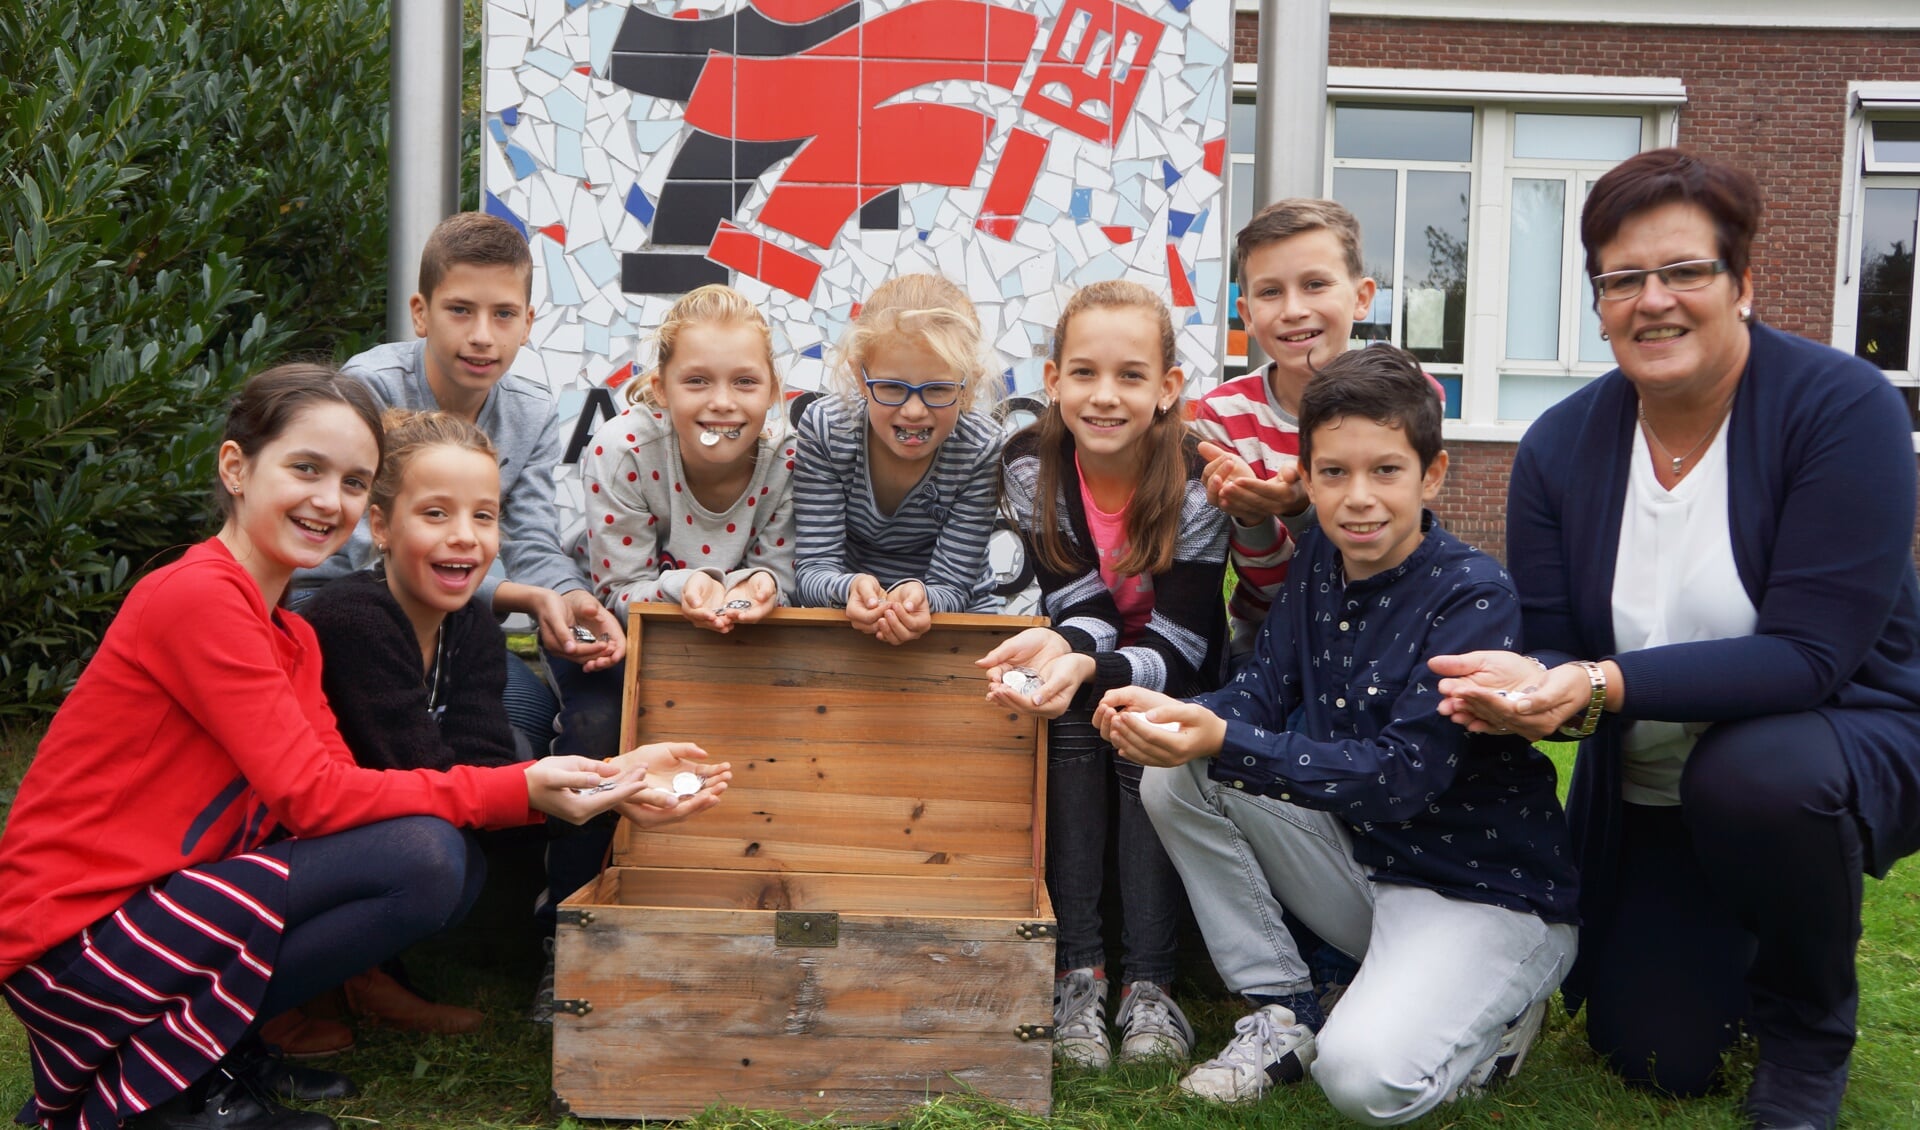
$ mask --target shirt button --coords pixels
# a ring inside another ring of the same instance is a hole
[[[1347,705],[1346,699],[1342,697],[1335,700],[1336,707],[1343,708]]]
[[[1338,626],[1339,630],[1343,632],[1350,630],[1350,623],[1343,619]]]
[[[1370,685],[1367,689],[1368,695],[1372,696],[1379,694],[1379,688]]]
[[[1256,759],[1250,756],[1243,759],[1243,763],[1248,766],[1254,766],[1256,763]]]
[[[1283,801],[1290,801],[1290,793],[1283,793],[1278,797]]]
[[[1232,786],[1236,789],[1244,789],[1245,786],[1243,781],[1239,780],[1232,781]]]

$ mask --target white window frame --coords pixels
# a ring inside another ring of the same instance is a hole
[[[1476,111],[1475,152],[1470,189],[1467,331],[1462,366],[1461,418],[1445,421],[1445,436],[1457,440],[1516,442],[1532,422],[1499,419],[1499,379],[1503,374],[1540,375],[1545,362],[1506,363],[1505,336],[1508,200],[1509,183],[1516,171],[1551,170],[1572,176],[1575,189],[1591,180],[1575,166],[1607,167],[1604,163],[1511,161],[1513,112],[1595,112],[1604,107],[1635,111],[1643,116],[1642,150],[1670,145],[1677,141],[1680,111],[1688,96],[1683,80],[1672,77],[1553,75],[1377,68],[1329,67],[1325,136],[1329,138],[1322,192],[1331,192],[1333,109],[1336,102],[1472,105]],[[1612,366],[1581,362],[1569,351],[1574,364],[1546,366],[1547,374],[1591,378]],[[1235,94],[1251,94],[1257,86],[1256,64],[1234,64]],[[1569,254],[1578,255],[1577,206],[1568,227]],[[1583,287],[1572,295],[1563,294],[1563,305],[1585,300]],[[1223,231],[1230,255],[1233,232]]]
[[[1863,235],[1858,222],[1865,205],[1865,191],[1870,187],[1910,188],[1920,185],[1920,172],[1903,165],[1883,171],[1866,169],[1866,144],[1871,120],[1878,118],[1920,118],[1920,83],[1849,82],[1847,92],[1847,114],[1838,218],[1835,294],[1830,345],[1851,355],[1858,342],[1859,265]],[[1920,387],[1920,369],[1886,373],[1893,384],[1903,388]],[[1920,336],[1920,318],[1916,318],[1910,332]],[[1920,431],[1914,433],[1914,449],[1920,454]],[[1910,340],[1909,357],[1913,357],[1915,347]]]

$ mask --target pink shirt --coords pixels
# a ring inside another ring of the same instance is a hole
[[[1120,646],[1128,646],[1137,639],[1150,617],[1154,606],[1154,594],[1151,576],[1120,576],[1115,569],[1115,564],[1126,552],[1126,506],[1113,513],[1104,512],[1097,507],[1076,455],[1076,466],[1083,505],[1095,547],[1101,580],[1111,593],[1121,617]]]

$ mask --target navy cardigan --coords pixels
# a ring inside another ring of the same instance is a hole
[[[1616,889],[1623,720],[1708,721],[1817,710],[1831,722],[1854,779],[1868,870],[1877,876],[1920,846],[1920,818],[1894,810],[1893,798],[1920,783],[1920,592],[1911,555],[1916,506],[1916,469],[1908,407],[1882,374],[1862,360],[1758,324],[1751,328],[1752,349],[1726,428],[1730,527],[1737,572],[1759,615],[1753,636],[1675,644],[1615,656],[1611,599],[1639,398],[1617,368],[1549,410],[1529,429],[1517,452],[1509,487],[1507,534],[1510,571],[1521,594],[1526,647],[1550,666],[1574,658],[1613,658],[1622,671],[1627,697],[1622,715],[1608,715],[1579,751],[1568,806],[1576,856],[1582,870],[1581,919],[1590,927],[1607,921]],[[1576,1008],[1586,982],[1577,966],[1567,994]]]

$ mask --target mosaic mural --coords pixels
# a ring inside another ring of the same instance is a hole
[[[863,297],[893,273],[936,270],[967,288],[1011,392],[1037,391],[1042,360],[1063,299],[1081,284],[1125,276],[1150,285],[1172,303],[1192,392],[1215,383],[1222,343],[1225,162],[1232,0],[641,0],[487,0],[485,34],[483,206],[525,230],[534,252],[536,327],[514,370],[552,387],[582,440],[613,387],[647,365],[643,339],[677,294],[708,281],[732,282],[768,313],[789,395],[820,388],[833,343]],[[562,504],[579,488],[561,473]]]

